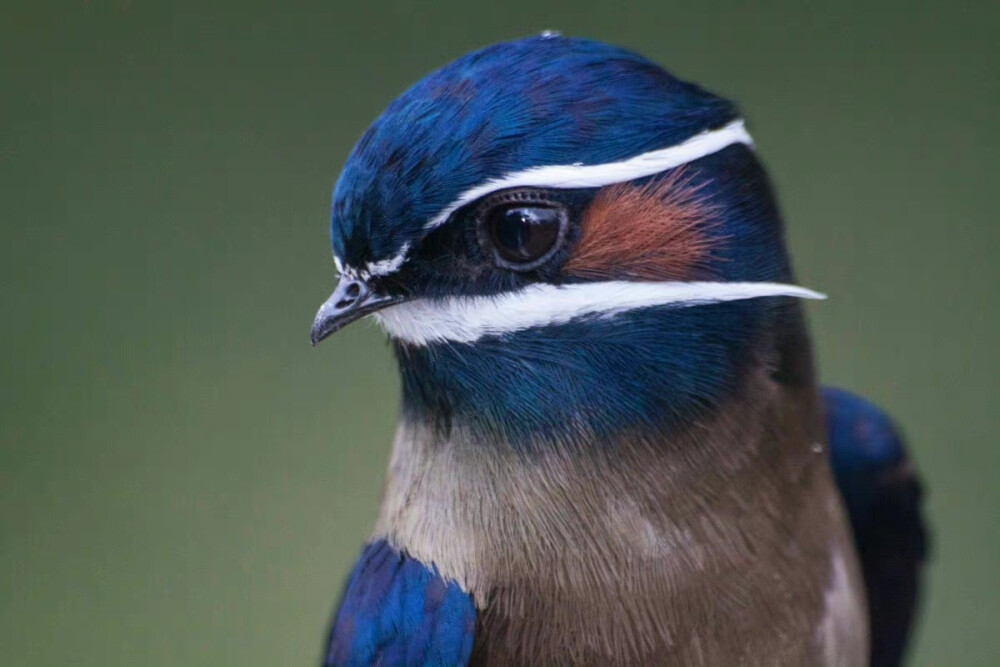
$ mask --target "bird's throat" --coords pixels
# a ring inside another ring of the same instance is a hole
[[[733,397],[767,341],[769,324],[783,305],[748,301],[738,301],[693,308],[649,308],[611,317],[576,321],[480,339],[474,342],[416,346],[395,342],[402,380],[404,411],[408,420],[438,428],[447,438],[450,429],[464,429],[483,442],[497,442],[516,449],[551,441],[580,444],[613,440],[622,432],[644,432],[660,438],[708,416]]]

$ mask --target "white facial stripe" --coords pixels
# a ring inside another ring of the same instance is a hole
[[[596,165],[584,165],[580,164],[539,166],[508,174],[499,178],[493,179],[467,190],[426,224],[424,230],[429,231],[443,224],[456,210],[493,192],[512,187],[586,188],[599,187],[628,181],[649,176],[672,169],[717,152],[731,145],[740,143],[753,147],[753,142],[742,119],[737,119],[719,129],[702,132],[674,146],[641,154],[623,161]]]
[[[407,242],[403,244],[397,254],[390,258],[363,265],[360,269],[344,265],[340,258],[334,255],[334,261],[338,274],[345,276],[366,280],[374,276],[382,276],[391,274],[397,271],[406,260],[411,244]]]
[[[545,326],[562,324],[581,317],[608,317],[639,308],[667,305],[685,307],[762,297],[783,296],[811,299],[825,299],[824,295],[808,289],[788,284],[756,282],[645,282],[607,281],[560,286],[545,284],[532,285],[521,290],[495,296],[451,297],[440,299],[419,299],[390,307],[373,315],[392,338],[421,346],[439,342],[472,343],[485,336],[505,334]]]
[[[397,254],[393,257],[375,262],[369,263],[362,272],[368,276],[383,276],[393,273],[398,270],[405,261],[411,244],[407,242],[403,244]]]

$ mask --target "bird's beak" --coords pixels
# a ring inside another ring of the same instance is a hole
[[[311,331],[311,343],[315,345],[343,327],[364,316],[401,301],[400,297],[383,296],[374,293],[365,280],[343,277],[334,292],[320,308],[315,317]]]

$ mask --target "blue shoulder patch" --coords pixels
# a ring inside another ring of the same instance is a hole
[[[899,667],[908,644],[919,601],[923,570],[929,551],[929,535],[922,513],[922,485],[913,465],[908,459],[904,444],[889,416],[867,401],[843,390],[824,388],[822,393],[826,408],[832,463],[836,480],[848,509],[867,592],[871,635],[870,667]]]
[[[903,461],[906,455],[902,441],[891,419],[885,412],[866,400],[842,389],[824,387],[821,391],[825,405],[832,465],[835,477],[848,508],[856,531],[866,529],[871,511],[871,495],[878,485],[880,476]]]
[[[374,665],[389,667],[466,667],[473,648],[476,614],[473,599],[454,582],[445,581],[436,570],[395,550],[383,539],[366,546],[350,577],[332,629],[324,665],[328,667],[368,667]]]

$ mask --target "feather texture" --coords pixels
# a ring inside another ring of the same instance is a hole
[[[698,197],[699,186],[694,185],[681,168],[642,184],[624,183],[602,188],[584,214],[581,226],[581,236],[563,270],[570,275],[593,280],[610,279],[692,281],[718,279],[718,274],[712,269],[713,249],[726,241],[718,232],[722,229],[717,209]]]
[[[332,628],[324,665],[330,667],[464,667],[472,654],[475,621],[475,610],[470,596],[461,590],[456,583],[444,580],[436,570],[393,549],[382,539],[366,546],[350,578]]]
[[[824,388],[823,392],[835,474],[849,511],[856,544],[860,555],[868,597],[872,638],[871,667],[896,667],[900,664],[915,622],[921,582],[929,548],[929,540],[922,512],[922,485],[906,452],[902,439],[889,416],[862,398],[840,389]]]

